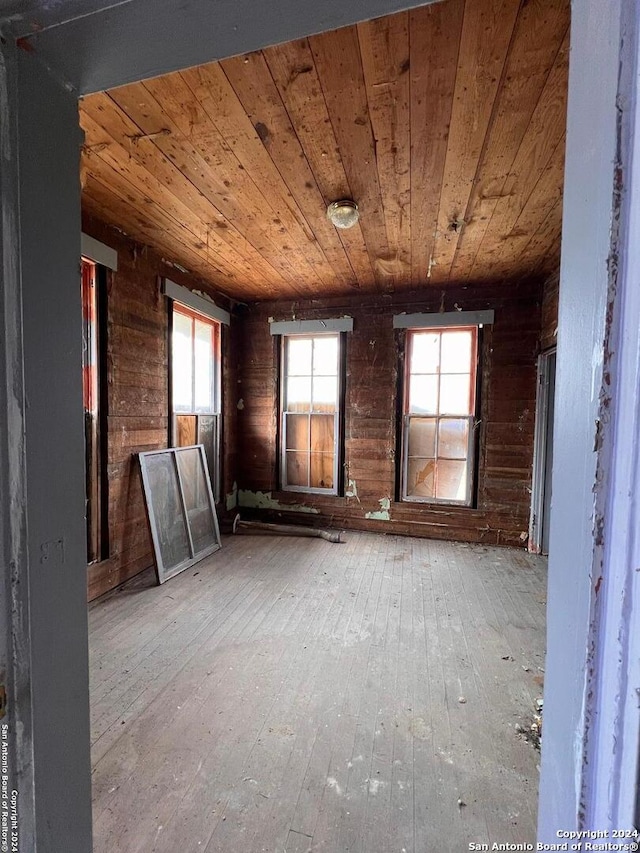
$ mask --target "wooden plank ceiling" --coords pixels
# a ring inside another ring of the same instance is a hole
[[[568,60],[569,1],[563,0],[445,0],[433,5],[87,97],[81,103],[81,123],[86,135],[82,158],[83,204],[86,212],[116,226],[235,299],[292,298],[485,282],[552,272],[559,262]],[[361,222],[349,231],[338,231],[326,218],[326,204],[345,196],[358,201]]]

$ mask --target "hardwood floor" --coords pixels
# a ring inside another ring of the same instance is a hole
[[[516,550],[349,532],[340,546],[322,540],[247,536],[225,537],[221,552],[158,588],[151,571],[90,605],[94,853],[170,853],[348,851],[352,853],[416,853],[469,850],[469,842],[535,842],[539,755],[515,728],[531,720],[543,678],[546,560]]]

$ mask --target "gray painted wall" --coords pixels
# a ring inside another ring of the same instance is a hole
[[[32,26],[28,28],[30,42],[34,51],[58,77],[83,94],[158,75],[336,28],[416,6],[425,5],[433,0],[335,0],[308,3],[301,0],[221,0],[183,0],[179,4],[172,0],[132,0],[119,4],[100,3],[106,9],[34,33]],[[42,2],[46,21],[51,14],[52,3]],[[82,5],[94,7],[99,4],[86,0]],[[38,21],[38,14],[28,16]],[[75,9],[77,1],[70,6]]]
[[[589,630],[593,583],[596,462],[596,434],[603,366],[616,142],[616,99],[619,69],[621,0],[574,0],[572,7],[570,75],[558,337],[553,479],[548,594],[548,650],[545,678],[544,733],[540,783],[539,840],[558,844],[557,829],[576,830],[581,810],[582,763],[588,651],[591,639]]]
[[[24,434],[24,390],[23,386],[18,202],[17,135],[17,75],[15,50],[0,45],[0,147],[0,204],[2,211],[0,238],[0,255],[2,266],[0,286],[0,534],[3,574],[0,590],[0,630],[1,680],[6,689],[7,707],[2,723],[9,726],[8,747],[9,787],[20,791],[20,813],[22,838],[33,837],[33,776],[30,677],[30,648],[28,614],[28,596],[21,596],[18,591],[26,588],[27,569],[26,484]]]
[[[76,98],[60,86],[30,54],[18,52],[18,118],[21,265],[23,323],[28,551],[28,572],[23,572],[19,592],[23,606],[29,606],[31,633],[31,694],[32,698],[37,850],[49,853],[88,853],[91,849],[89,721],[84,470],[84,439],[81,358],[80,236],[79,133]],[[23,839],[23,850],[32,850],[29,839]]]

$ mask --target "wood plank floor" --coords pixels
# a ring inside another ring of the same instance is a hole
[[[422,853],[469,850],[469,842],[535,842],[539,755],[515,728],[531,720],[543,678],[546,560],[515,550],[350,532],[342,545],[311,539],[245,536],[225,537],[222,551],[159,588],[151,571],[90,605],[90,626],[94,826],[94,853],[215,853],[346,851],[353,853]]]

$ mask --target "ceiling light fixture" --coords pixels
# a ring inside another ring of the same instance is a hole
[[[345,229],[353,227],[359,221],[359,213],[358,206],[353,200],[347,199],[335,201],[328,205],[327,210],[327,217],[333,223],[336,228]]]

